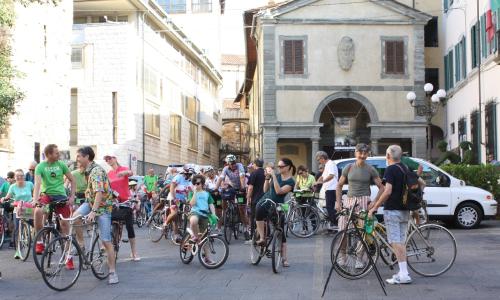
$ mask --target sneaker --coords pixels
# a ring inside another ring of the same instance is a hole
[[[42,255],[45,249],[45,245],[41,242],[37,242],[35,249],[36,254],[38,255]]]
[[[248,239],[250,240],[246,240],[244,243],[244,245],[252,245],[252,240]]]
[[[112,272],[109,273],[108,284],[110,284],[110,285],[119,283],[119,280],[117,275],[116,272],[114,272],[110,273]]]
[[[19,250],[16,250],[14,257],[14,259],[19,260],[17,259],[21,259],[21,256]]]
[[[386,280],[387,283],[392,285],[399,284],[408,284],[412,283],[412,280],[410,276],[406,276],[402,277],[397,274],[391,278]]]
[[[363,269],[365,266],[365,264],[361,261],[357,259],[356,260],[355,265],[355,269]]]
[[[75,269],[73,261],[73,258],[71,257],[67,260],[66,265],[66,269],[69,270],[73,270]]]

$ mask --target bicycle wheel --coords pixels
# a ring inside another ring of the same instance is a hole
[[[180,255],[181,261],[185,264],[189,264],[193,260],[194,256],[192,252],[192,245],[188,243],[191,236],[187,233],[183,237],[179,246],[180,251]]]
[[[232,237],[234,228],[233,219],[233,211],[232,209],[228,207],[229,208],[224,211],[223,217],[224,223],[224,237],[227,244],[230,244]]]
[[[36,247],[37,241],[41,241],[44,245],[44,249],[49,249],[48,246],[51,242],[53,240],[57,239],[60,235],[58,231],[53,227],[44,227],[36,234],[34,239],[33,240],[33,257],[35,264],[37,268],[40,272],[42,271],[41,264],[41,258],[43,254],[43,252],[40,254],[36,253]]]
[[[441,275],[450,269],[455,261],[457,252],[456,241],[452,234],[447,229],[442,226],[434,224],[427,224],[412,232],[408,238],[406,243],[407,251],[407,258],[408,266],[417,274],[427,277],[433,277]]]
[[[318,213],[312,209],[309,205],[301,205],[294,208],[290,214],[290,218],[288,222],[288,227],[293,235],[299,238],[305,238],[309,237],[313,235],[317,232],[318,228],[318,224],[320,223],[320,219]]]
[[[263,257],[264,247],[257,245],[257,241],[259,240],[259,235],[257,231],[256,230],[252,238],[252,242],[250,246],[251,248],[250,254],[251,262],[254,265],[258,265]]]
[[[201,264],[208,269],[216,269],[222,266],[226,261],[228,257],[229,253],[229,248],[226,242],[222,238],[215,235],[210,235],[200,244],[200,248],[198,252],[198,256]]]
[[[156,211],[151,218],[151,222],[149,226],[148,233],[149,239],[153,242],[159,242],[162,238],[164,234],[164,232],[162,214],[160,211]]]
[[[272,268],[274,273],[280,273],[282,270],[283,265],[282,262],[282,250],[283,242],[282,244],[283,232],[280,230],[275,230],[275,231],[273,235],[271,258],[272,256]]]
[[[19,220],[19,224],[17,242],[16,240],[17,248],[18,252],[19,250],[20,257],[22,261],[26,261],[29,256],[31,245],[31,231],[30,226],[27,222],[23,220]]]
[[[108,258],[107,253],[102,242],[99,238],[99,236],[96,236],[92,244],[89,261],[93,275],[97,278],[101,280],[106,279],[109,275],[109,271]]]
[[[75,240],[65,237],[60,237],[50,242],[41,258],[42,274],[43,279],[47,286],[56,291],[65,291],[75,284],[81,272],[82,267],[81,260],[81,254]],[[70,258],[72,259],[74,268],[72,269],[67,268],[67,263]],[[55,251],[51,251],[52,248]]]
[[[373,267],[370,263],[366,249],[367,248],[375,265],[377,261],[379,253],[378,243],[372,238],[370,243],[366,243],[364,239],[359,237],[354,228],[352,228],[338,232],[332,241],[331,248],[331,260],[337,273],[342,277],[353,280],[362,278],[367,275],[371,271]]]
[[[141,228],[146,222],[147,218],[145,209],[144,205],[141,205],[140,210],[135,213],[137,213],[136,218],[136,222],[138,227]]]
[[[0,215],[0,249],[2,248],[4,243],[5,237],[5,230],[4,219],[3,215]]]
[[[112,226],[112,241],[115,254],[115,263],[117,260],[120,247],[121,239],[121,232],[122,228],[121,227],[122,225],[117,223],[113,223]]]

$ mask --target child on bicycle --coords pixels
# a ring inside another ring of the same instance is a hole
[[[194,191],[189,192],[188,199],[191,206],[191,212],[189,216],[190,227],[193,232],[192,242],[197,242],[200,231],[203,232],[207,229],[208,225],[208,217],[210,214],[215,215],[215,210],[214,201],[212,197],[209,192],[203,190],[205,184],[205,180],[204,176],[200,175],[195,175],[192,179],[192,183],[194,187]]]

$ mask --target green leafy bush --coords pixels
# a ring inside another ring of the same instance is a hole
[[[439,166],[444,170],[455,177],[463,180],[466,184],[484,189],[492,193],[497,201],[500,201],[500,167],[496,166],[488,165],[475,165],[453,164]]]

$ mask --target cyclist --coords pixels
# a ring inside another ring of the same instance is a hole
[[[34,184],[35,174],[34,174],[37,164],[37,162],[36,161],[32,161],[29,166],[28,171],[25,176],[25,181],[29,181],[33,184]]]
[[[1,183],[0,181],[0,199],[5,197],[8,193],[10,187],[15,181],[15,173],[11,171],[10,170],[7,174],[6,180]],[[8,201],[7,201],[2,204],[7,214],[13,213],[14,208],[12,207]],[[13,234],[13,226],[12,222],[9,222],[8,230],[10,235],[12,236]],[[15,246],[14,242],[14,238],[11,238],[9,245],[9,248],[14,248]],[[9,217],[9,221],[11,220]]]
[[[24,173],[21,169],[15,170],[15,178],[16,182],[10,186],[9,190],[5,198],[6,199],[11,199],[15,201],[31,202],[32,200],[33,185],[30,181],[25,181],[25,177]],[[15,240],[19,226],[19,219],[16,217],[14,220],[15,227],[13,237],[12,235],[12,240],[15,245]],[[16,250],[14,258],[19,260],[21,257],[19,250],[16,245]],[[32,224],[32,221],[29,222]]]
[[[179,209],[182,209],[187,199],[187,195],[192,188],[191,181],[190,182],[191,175],[195,173],[194,169],[188,165],[184,165],[183,169],[172,181],[170,187],[170,192],[167,199],[170,203],[170,213],[164,225],[166,226],[173,221],[177,214]],[[179,229],[176,222],[173,222],[173,229],[176,235],[176,240],[178,243],[181,239],[179,233]]]
[[[259,235],[259,240],[257,241],[257,245],[266,245],[265,224],[265,220],[269,218],[272,211],[272,206],[271,202],[266,200],[270,199],[277,204],[284,203],[285,197],[288,193],[293,191],[295,184],[293,177],[296,172],[296,168],[291,160],[287,158],[282,158],[278,164],[279,173],[277,175],[274,170],[270,165],[266,167],[266,177],[264,185],[264,190],[266,193],[261,200],[257,203],[256,210],[256,222],[257,232]],[[284,231],[284,221],[283,218],[280,222],[283,230],[282,239],[282,261],[284,267],[290,267],[287,258],[287,250],[286,235]]]
[[[109,270],[108,284],[115,284],[119,282],[115,267],[115,253],[113,245],[111,241],[111,215],[113,202],[112,198],[113,194],[106,172],[103,168],[94,161],[95,154],[92,148],[87,146],[77,150],[77,159],[81,166],[86,169],[86,175],[88,179],[88,184],[86,192],[86,198],[88,201],[80,206],[78,210],[74,212],[73,216],[86,216],[87,221],[92,222],[97,218],[101,240],[106,250]],[[75,229],[78,242],[80,245],[84,245],[83,234],[83,228],[77,225]]]
[[[210,166],[205,169],[205,177],[206,175],[205,185],[208,191],[211,195],[215,202],[214,204],[217,217],[219,218],[219,221],[217,225],[217,229],[220,233],[222,222],[222,201],[219,189],[216,189],[218,178],[213,167]]]
[[[305,166],[301,165],[297,169],[297,181],[294,189],[302,192],[298,195],[301,195],[296,198],[299,205],[310,203],[314,198],[314,188],[316,180],[313,175],[309,174],[308,170]],[[306,217],[307,207],[301,207],[302,217]],[[312,226],[316,229],[316,220],[312,220]],[[307,227],[306,221],[304,223],[304,232]]]
[[[68,199],[68,202],[64,205],[59,206],[55,208],[56,214],[60,214],[66,218],[71,217],[71,207],[74,203],[74,199],[76,190],[76,181],[66,164],[59,160],[60,155],[56,144],[49,144],[44,149],[46,160],[40,163],[35,170],[35,182],[33,194],[33,201],[35,205],[34,218],[35,232],[39,232],[43,227],[43,221],[45,214],[43,206],[51,203]],[[61,220],[61,231],[63,235],[69,234],[69,222]],[[41,255],[44,251],[44,245],[41,241],[37,241],[35,249],[36,254]],[[71,189],[69,197],[66,194],[64,183],[64,176],[68,179],[71,185]],[[73,265],[72,260],[68,260],[67,265],[68,269],[73,269]]]
[[[406,166],[410,170],[414,172],[419,176],[418,180],[419,187],[423,193],[424,190],[426,185],[425,181],[421,178],[423,171],[423,166],[411,158],[409,157],[407,152],[404,152],[402,157],[401,158],[401,163]],[[420,219],[419,210],[413,210],[415,211],[411,211],[411,216],[415,219],[416,223],[416,224],[420,224]]]
[[[148,197],[148,201],[156,197],[156,194],[158,186],[158,177],[155,173],[154,169],[149,169],[147,174],[144,178],[144,183]]]
[[[224,168],[217,182],[216,189],[218,189],[223,181],[228,178],[230,182],[230,189],[234,192],[238,191],[245,194],[245,173],[244,166],[240,163],[236,163],[236,156],[230,154],[226,156],[225,161],[227,165]],[[239,209],[239,214],[245,227],[245,239],[248,240],[250,239],[250,234],[249,232],[250,228],[247,216],[246,215],[246,203],[239,203],[238,207]],[[224,202],[229,199],[222,199],[224,200],[222,204],[224,211],[227,207],[227,203]]]
[[[75,179],[76,183],[75,203],[74,208],[75,209],[80,206],[84,201],[85,203],[85,193],[87,186],[87,181],[85,175],[85,168],[84,168],[78,164],[78,168],[75,170],[71,172],[71,173]]]
[[[207,229],[208,225],[208,214],[215,214],[214,200],[211,196],[209,192],[205,191],[204,192],[205,180],[204,176],[198,174],[193,176],[192,183],[194,187],[194,191],[190,191],[188,197],[189,203],[192,207],[191,211],[189,215],[190,227],[193,232],[192,242],[197,242],[200,231],[203,232]]]
[[[165,176],[164,184],[159,193],[159,200],[162,198],[168,198],[168,195],[170,191],[170,187],[173,180],[177,175],[178,172],[176,167],[168,167]],[[160,201],[158,201],[154,206],[152,214],[153,214],[157,211],[163,209],[163,205],[165,204]]]
[[[251,237],[253,237],[255,230],[255,211],[257,202],[260,200],[264,193],[263,189],[265,181],[265,172],[263,168],[264,162],[259,159],[255,159],[252,164],[253,170],[248,181],[246,198],[247,200],[247,207],[250,207],[251,233]]]
[[[108,165],[112,168],[108,173],[111,189],[118,193],[117,199],[120,204],[128,201],[131,197],[129,187],[129,176],[133,176],[133,172],[125,166],[121,166],[118,162],[116,156],[111,154],[104,156],[104,159]],[[140,261],[140,257],[137,255],[135,233],[133,225],[133,210],[132,206],[137,204],[131,204],[127,206],[121,205],[113,209],[112,216],[112,220],[124,220],[127,231],[129,242],[130,240],[131,254],[131,260],[136,261]]]

